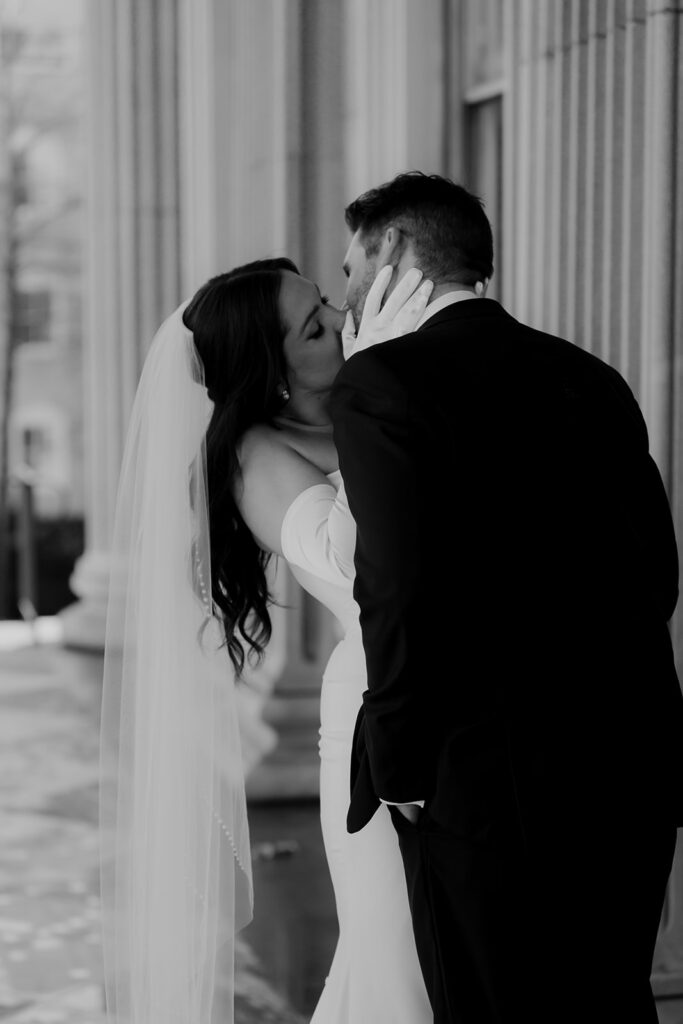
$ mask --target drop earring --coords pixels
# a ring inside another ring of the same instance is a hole
[[[283,384],[279,390],[278,394],[284,404],[289,401],[291,396],[287,386]]]

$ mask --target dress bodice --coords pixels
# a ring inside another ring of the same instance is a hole
[[[336,471],[327,475],[329,483],[312,486],[299,494],[285,514],[281,530],[281,541],[283,553],[293,575],[305,590],[330,610],[340,623],[345,633],[358,622],[358,607],[353,598],[354,555],[356,534],[355,523],[349,510],[340,472]]]

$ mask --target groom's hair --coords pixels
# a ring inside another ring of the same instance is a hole
[[[462,186],[436,174],[428,175],[418,170],[399,174],[391,181],[365,192],[345,209],[346,222],[353,232],[360,231],[360,240],[368,256],[374,256],[379,249],[384,231],[393,225],[411,240],[419,268],[435,283],[454,281],[470,286],[493,274],[493,243],[491,227],[480,199]]]

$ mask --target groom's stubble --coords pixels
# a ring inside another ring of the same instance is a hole
[[[393,291],[399,277],[399,267],[406,250],[406,240],[402,231],[391,225],[389,231],[393,238],[387,239],[386,231],[373,232],[369,237],[362,237],[360,231],[356,232],[347,252],[345,268],[350,267],[349,276],[349,286],[346,295],[346,302],[352,313],[356,329],[359,330],[367,296],[378,272],[387,264],[391,265],[393,273],[389,284],[382,299],[382,307]]]
[[[376,275],[377,271],[377,257],[367,259],[367,261],[362,279],[358,287],[353,294],[348,296],[348,302],[353,314],[356,330],[359,329],[364,307],[368,293]]]
[[[361,282],[354,295],[349,295],[346,300],[353,314],[356,330],[359,329],[367,295],[378,273],[387,264],[384,262],[380,263],[379,254],[368,258]],[[398,266],[392,259],[392,277],[380,303],[382,308],[392,293],[399,279]]]

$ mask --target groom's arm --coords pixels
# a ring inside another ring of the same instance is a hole
[[[373,349],[350,358],[335,382],[331,404],[335,438],[350,508],[357,525],[355,597],[361,609],[360,618],[367,663],[368,689],[364,696],[366,741],[375,793],[387,802],[409,803],[425,797],[428,791],[424,760],[420,755],[424,696],[419,693],[421,655],[425,639],[419,628],[417,610],[425,596],[420,589],[419,487],[417,477],[418,442],[410,423],[407,392]]]

